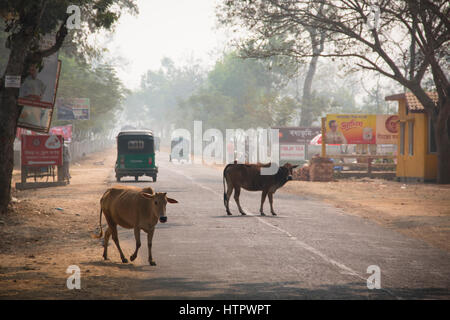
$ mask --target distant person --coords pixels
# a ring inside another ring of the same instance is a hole
[[[67,143],[64,142],[63,147],[63,171],[64,175],[63,176],[63,180],[67,180],[67,183],[70,184],[70,180],[71,176],[70,177],[69,167],[71,159],[70,151]]]

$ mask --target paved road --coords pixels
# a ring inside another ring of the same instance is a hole
[[[154,237],[153,252],[157,267],[147,266],[146,235],[142,234],[143,245],[134,264],[140,266],[145,278],[130,283],[138,287],[140,294],[143,298],[162,299],[373,299],[450,298],[450,253],[431,247],[421,241],[404,236],[392,230],[383,228],[370,221],[358,217],[347,215],[341,210],[321,202],[279,191],[274,196],[274,206],[279,215],[262,217],[258,215],[260,192],[241,191],[241,203],[251,215],[242,217],[238,212],[234,200],[230,201],[233,216],[227,216],[223,204],[222,172],[216,169],[192,164],[178,165],[169,163],[167,153],[159,153],[157,161],[159,168],[158,182],[153,183],[150,178],[143,178],[144,182],[135,183],[133,178],[124,183],[141,186],[150,186],[178,200],[179,204],[168,204],[167,210],[168,220],[167,224],[158,224]],[[367,285],[367,267],[377,265],[381,271],[381,289],[368,290]],[[132,231],[122,229],[119,236],[125,253],[128,257],[133,252],[135,244]],[[110,259],[119,259],[115,246],[110,244]],[[264,209],[269,213],[268,200]]]

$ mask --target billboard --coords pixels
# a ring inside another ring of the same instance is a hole
[[[291,160],[296,161],[301,160],[305,160],[305,145],[301,144],[280,144],[280,160]]]
[[[328,144],[396,144],[397,134],[397,126],[398,116],[394,115],[380,115],[358,114],[329,114],[326,118],[326,137],[325,142]]]
[[[23,106],[18,122],[18,126],[40,132],[48,132],[52,116],[61,65],[61,61],[58,60],[58,52],[44,58],[41,64],[31,64],[29,65],[19,91],[18,104]],[[44,50],[52,47],[55,39],[55,35],[48,35],[40,42],[40,48]]]
[[[376,136],[376,144],[397,144],[398,134],[398,127],[399,115],[377,115]]]
[[[63,136],[64,140],[67,142],[71,142],[72,138],[72,125],[68,125],[64,126],[59,126],[50,128],[49,133],[53,135],[59,135]]]
[[[279,133],[279,154],[280,160],[292,161],[305,160],[306,149],[305,145],[309,144],[312,139],[316,136],[321,133],[321,127],[272,127],[272,129],[278,129]]]
[[[316,136],[321,133],[321,127],[272,127],[272,129],[279,129],[279,144],[307,144]]]
[[[62,136],[56,135],[22,135],[21,156],[22,165],[27,166],[35,166],[39,167],[53,165],[62,165],[63,145]]]
[[[90,112],[90,98],[59,98],[56,100],[57,116],[57,120],[89,120]]]

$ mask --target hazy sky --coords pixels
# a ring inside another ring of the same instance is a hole
[[[216,0],[138,0],[139,15],[135,16],[124,14],[117,25],[113,40],[108,45],[111,56],[117,59],[119,55],[125,59],[126,64],[122,70],[118,69],[118,73],[126,86],[130,88],[135,88],[139,85],[141,76],[147,69],[158,69],[162,58],[166,56],[174,60],[176,65],[185,64],[190,57],[201,60],[204,65],[212,65],[224,48],[226,41],[226,36],[224,32],[216,28],[215,10]]]

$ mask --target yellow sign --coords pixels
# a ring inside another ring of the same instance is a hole
[[[325,142],[328,144],[395,144],[397,140],[397,125],[398,116],[394,115],[380,115],[358,114],[328,114],[326,120],[326,138]]]

